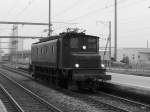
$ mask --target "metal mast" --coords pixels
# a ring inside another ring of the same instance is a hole
[[[114,58],[117,62],[117,0],[115,0],[115,5],[114,3],[115,8],[114,21]]]
[[[49,0],[49,36],[51,36],[51,0]]]
[[[109,67],[111,67],[111,21],[109,21],[109,58],[110,60]]]

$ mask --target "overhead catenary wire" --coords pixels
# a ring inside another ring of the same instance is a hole
[[[82,16],[86,17],[84,16],[90,16],[90,14],[93,14],[97,13],[101,11],[101,9],[97,9],[100,11],[96,11],[95,9],[95,12],[93,11],[88,12],[87,14],[81,15],[81,18],[80,16],[76,18],[75,17],[72,21],[82,18],[84,18]],[[28,3],[28,4],[22,11],[22,13],[20,11],[20,15],[30,6],[34,0],[30,0]],[[102,10],[109,9],[110,8],[114,6],[112,5],[113,6],[109,5],[106,7],[104,7],[104,9],[102,7]],[[130,1],[128,0],[121,0],[117,3],[124,3],[126,1]],[[18,15],[19,17],[19,12]],[[142,0],[140,0],[140,1],[141,1]],[[132,2],[132,4],[133,4],[133,3]],[[128,6],[129,6],[129,5],[128,4]],[[94,13],[92,13],[92,12],[93,12]],[[101,15],[100,14],[100,16],[101,16]]]
[[[77,6],[79,5],[77,4],[79,4],[84,0],[80,1],[82,0],[77,0],[74,2],[66,8],[57,13],[52,17],[53,19],[63,14],[65,13],[63,12],[67,13],[66,12],[70,11],[71,8],[71,10]]]
[[[93,11],[91,11],[81,16],[75,18],[71,20],[67,20],[69,21],[73,21],[79,19],[88,15],[91,14],[98,13],[96,12],[100,10],[101,11],[114,6],[113,4],[112,4],[108,6],[103,8],[99,8]],[[65,26],[61,27],[60,27],[57,29],[55,30],[59,30],[65,27]],[[119,3],[124,2],[124,0],[120,0]]]
[[[114,4],[112,4],[108,6],[103,8],[100,8],[96,10],[88,12],[85,14],[77,17],[67,21],[73,21],[86,17],[91,15],[89,14],[93,15],[91,14],[97,13],[101,11],[105,10],[109,8],[114,7]],[[145,1],[137,0],[139,1],[135,1],[128,4],[122,7],[118,7],[121,8],[125,8],[130,6],[135,5],[139,3],[146,1],[144,0]],[[117,3],[123,3],[126,1],[123,0],[121,0]],[[63,27],[59,27],[61,28],[57,28],[60,29],[65,28]],[[125,0],[127,1],[129,0]]]
[[[130,20],[132,19],[130,18],[121,19],[119,22],[127,24],[127,23],[131,22],[135,22],[135,19],[137,18],[134,18],[138,16],[136,14],[135,16],[131,18],[134,20]],[[119,9],[130,7],[128,6],[131,6],[136,5],[142,2],[146,2],[146,0],[141,1],[143,0],[139,0],[137,1],[131,2],[131,3],[124,6]],[[118,10],[119,13],[121,10]]]
[[[17,16],[22,15],[20,14],[24,14],[23,13],[34,1],[35,0],[30,0],[27,5],[28,6],[25,6],[23,10],[18,13]],[[72,19],[74,20],[78,19],[79,17],[79,19],[88,15],[92,14],[93,12],[93,14],[97,12],[99,12],[97,11],[102,9],[98,9],[98,10],[93,11],[86,13],[88,14],[81,15],[81,18],[80,16],[76,18]],[[121,0],[117,3],[123,2],[122,3],[126,1],[129,1],[127,0]],[[105,9],[107,9],[111,7],[114,7],[112,6],[114,5],[105,7]],[[80,3],[78,0],[74,2],[76,4],[77,2],[77,4]],[[66,10],[74,8],[73,6],[72,8],[69,8],[63,9]],[[67,12],[62,10],[60,13],[62,12],[64,13]],[[73,4],[69,6],[70,7],[72,6]],[[74,7],[75,6],[77,5],[74,5]],[[56,13],[56,15],[57,15],[57,14]],[[54,15],[54,17],[55,17],[55,16]]]
[[[74,21],[85,17],[90,16],[96,13],[99,13],[100,11],[104,11],[104,10],[114,7],[114,4],[111,4],[106,7],[101,8],[88,12],[87,13],[80,16],[74,18],[70,20],[67,21]],[[139,3],[143,2],[146,0],[143,1],[139,0],[137,1],[137,0],[128,4],[125,4],[125,6],[120,6],[119,9],[128,7],[134,5],[138,4]],[[117,2],[119,3],[118,4],[122,3],[121,4],[126,2],[130,0],[121,0]],[[55,30],[59,30],[65,28],[65,26],[61,27],[60,27],[57,29]]]
[[[147,0],[138,0],[134,1],[124,6],[118,8],[120,9],[129,7],[135,5],[136,5],[142,2],[145,2]],[[117,10],[119,11],[121,10]]]
[[[138,30],[138,33],[140,29],[140,31],[143,30],[149,30],[150,28],[150,26],[144,26],[146,27],[139,28],[135,27],[137,28],[129,30],[126,32],[137,33]],[[124,31],[126,31],[125,29]],[[125,32],[125,34],[126,34],[126,33]]]
[[[12,8],[11,6],[7,13],[8,15],[17,7],[20,2],[20,0],[16,0],[12,5]]]
[[[99,13],[106,10],[110,8],[113,8],[114,6],[114,4],[111,4],[106,7],[99,8],[95,10],[90,11],[86,13],[74,18],[67,21],[73,21],[84,18],[88,16],[94,15],[95,13]],[[145,0],[144,1],[140,0],[136,1],[133,1],[135,2],[125,5],[127,6],[119,7],[120,10],[120,8],[124,8],[134,5],[138,4],[140,2],[144,2]],[[119,5],[128,1],[129,0],[121,0],[117,2],[118,4]],[[113,10],[112,9],[112,11],[113,11]],[[101,15],[100,14],[100,16],[101,16]]]
[[[104,7],[93,10],[81,15],[81,16],[76,17],[70,20],[67,21],[74,21],[79,19],[82,18],[93,15],[93,14],[98,13],[105,10],[109,8],[113,8],[114,6],[114,4],[111,4],[106,7],[104,5]],[[125,0],[121,0],[117,3],[123,3],[124,1]]]
[[[27,10],[29,6],[31,6],[35,0],[30,0],[27,4],[15,17],[17,17],[17,18]]]

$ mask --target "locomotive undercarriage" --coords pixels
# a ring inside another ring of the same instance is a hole
[[[55,68],[45,67],[33,66],[33,71],[32,76],[36,79],[40,79],[45,80],[50,83],[56,85],[60,86],[61,87],[66,88],[68,87],[68,83],[70,79],[69,80],[68,74],[66,77],[66,72],[62,71],[64,70],[59,70]]]
[[[74,70],[73,71],[73,75],[72,73],[73,80],[77,81],[76,82],[76,86],[77,84],[78,89],[87,89],[94,90],[100,87],[106,80],[110,80],[111,79],[110,75],[106,75],[105,73],[106,73],[105,69],[76,69]]]
[[[105,81],[107,79],[109,79],[109,76],[105,75],[105,72],[100,72],[97,70],[98,71],[94,70],[93,69],[91,73],[89,70],[81,70],[65,69],[61,69],[60,71],[60,69],[45,67],[33,66],[33,72],[32,76],[36,79],[38,78],[39,79],[45,80],[55,85],[57,85],[63,88],[75,89],[79,89],[86,88],[92,90],[98,87],[99,87],[100,81],[99,83],[99,78],[102,82]],[[93,75],[92,73],[93,71]]]

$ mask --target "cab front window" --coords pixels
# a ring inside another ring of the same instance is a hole
[[[97,39],[95,38],[88,38],[87,40],[87,44],[89,49],[96,49],[97,47]]]
[[[70,43],[71,48],[79,48],[79,42],[78,38],[71,38]]]
[[[77,36],[79,37],[74,37],[70,38],[70,47],[72,51],[79,52],[97,52],[98,48],[98,39],[94,37],[90,36],[92,37],[88,36],[79,36],[81,37]]]

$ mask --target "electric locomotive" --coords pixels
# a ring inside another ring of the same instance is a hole
[[[79,88],[82,85],[87,85],[85,86],[93,85],[95,81],[99,80],[99,79],[103,81],[107,80],[111,80],[111,76],[110,75],[106,75],[106,70],[104,66],[101,62],[101,57],[99,54],[99,37],[83,34],[85,33],[69,32],[66,32],[62,33],[57,36],[53,36],[46,38],[40,39],[39,42],[32,44],[31,51],[31,55],[32,75],[33,77],[38,78],[46,79],[51,82],[65,88],[68,88],[68,86],[76,84]]]

